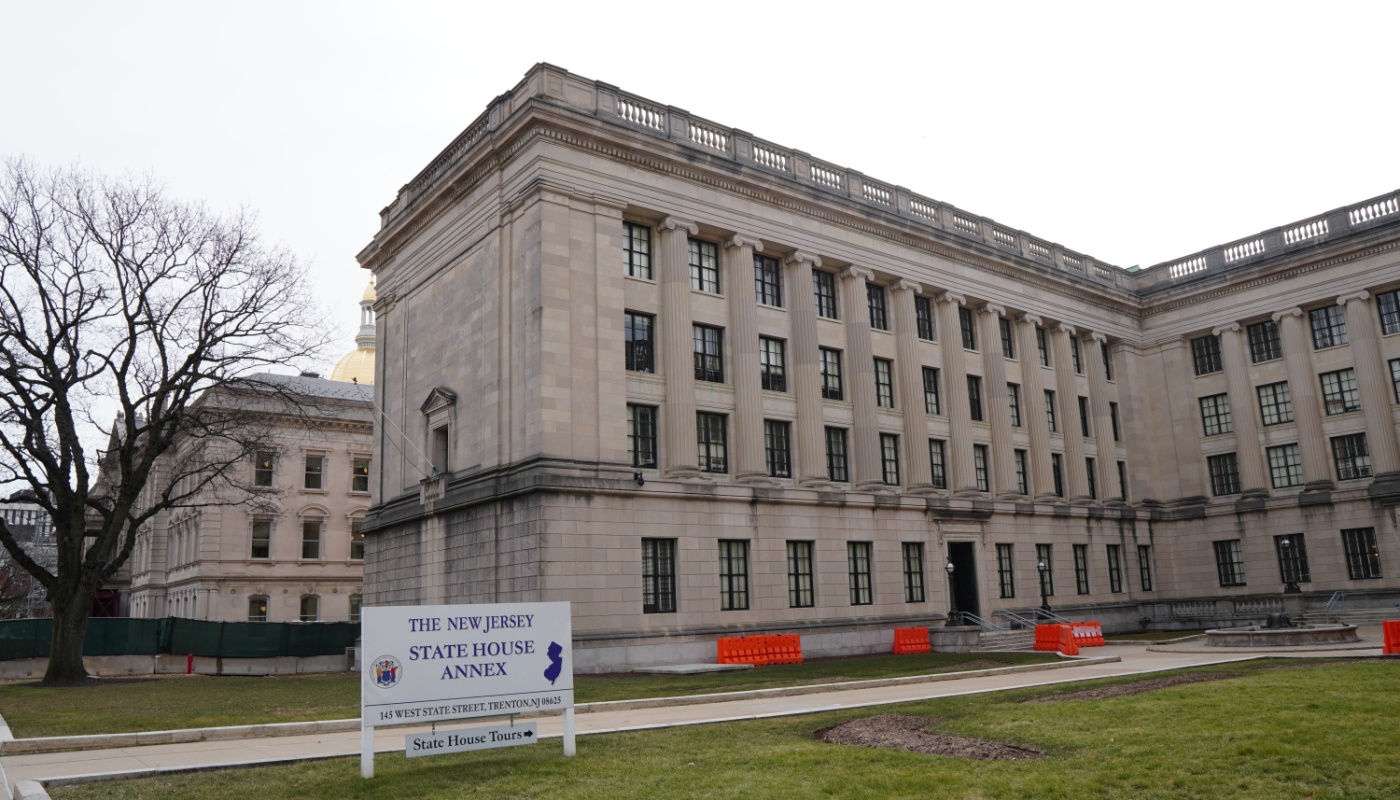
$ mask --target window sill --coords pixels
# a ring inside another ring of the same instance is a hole
[[[653,278],[647,278],[626,274],[624,272],[624,279],[631,280],[652,285],[658,285],[658,282]]]
[[[303,494],[327,494],[327,489],[318,489],[306,488],[302,488],[298,491]]]

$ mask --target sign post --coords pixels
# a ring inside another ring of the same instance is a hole
[[[362,611],[364,665],[362,679],[362,778],[374,777],[374,727],[562,709],[564,716],[564,755],[575,755],[570,603],[565,602],[539,603],[365,607]],[[410,756],[535,742],[534,724],[412,736],[407,745]]]

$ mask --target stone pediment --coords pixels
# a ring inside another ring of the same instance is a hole
[[[454,406],[457,401],[457,393],[443,387],[434,387],[429,393],[420,407],[422,414],[431,414],[439,410]]]

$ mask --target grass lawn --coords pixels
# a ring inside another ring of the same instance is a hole
[[[351,673],[274,677],[165,676],[148,679],[110,679],[79,687],[49,688],[30,683],[0,683],[0,713],[19,738],[350,718],[359,716],[359,675]],[[939,654],[898,656],[888,655],[814,661],[797,665],[778,665],[737,672],[687,676],[638,675],[576,678],[576,703],[768,688],[847,680],[860,680],[955,670],[971,661],[1016,664],[1059,660],[1052,654],[1007,653],[989,654]]]
[[[577,758],[563,759],[558,739],[533,746],[407,760],[398,754],[377,757],[377,778],[362,782],[355,758],[52,789],[55,800],[186,798],[211,800],[384,798],[616,798],[931,798],[1034,800],[1225,798],[1276,800],[1400,798],[1400,770],[1394,766],[1400,742],[1399,662],[1370,660],[1293,669],[1287,662],[1253,662],[1209,668],[1238,677],[1107,699],[1025,704],[1017,701],[1049,692],[1080,692],[1088,683],[777,719],[579,738]],[[1047,757],[1032,761],[973,761],[890,750],[823,744],[812,739],[816,730],[848,720],[883,713],[916,714],[940,719],[936,731],[1043,748]],[[1162,677],[1151,675],[1113,681],[1119,683]]]

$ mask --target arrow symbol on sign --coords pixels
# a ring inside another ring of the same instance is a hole
[[[532,732],[528,731],[527,730],[524,734],[525,738],[530,738],[533,736]]]

